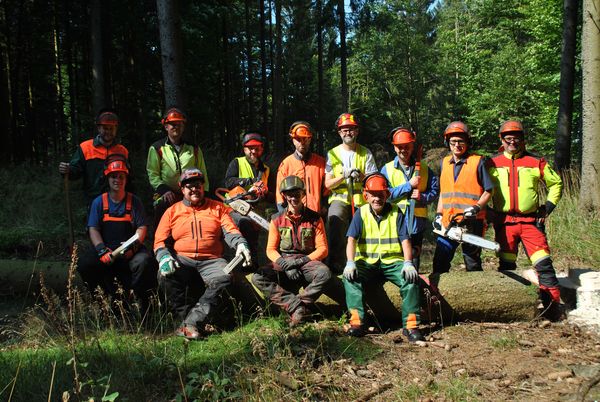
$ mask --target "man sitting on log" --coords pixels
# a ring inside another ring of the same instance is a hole
[[[267,256],[273,262],[261,268],[253,276],[252,281],[269,299],[273,303],[290,314],[290,326],[296,326],[304,320],[308,312],[307,307],[314,304],[331,278],[331,273],[329,269],[322,261],[327,255],[328,249],[323,220],[317,212],[305,207],[302,201],[306,194],[304,184],[300,178],[292,175],[283,179],[279,187],[287,206],[283,211],[273,216],[270,224],[267,248]],[[304,286],[304,290],[298,294],[300,286]]]
[[[412,262],[412,248],[404,218],[397,204],[391,204],[386,202],[390,196],[389,186],[386,177],[379,173],[375,173],[366,177],[363,184],[363,194],[368,204],[361,206],[351,221],[347,234],[348,241],[346,250],[347,262],[343,272],[347,306],[350,314],[350,326],[347,335],[359,337],[364,335],[363,284],[380,279],[390,281],[400,288],[402,303],[403,334],[408,337],[410,343],[424,339],[418,327],[420,323],[418,274]]]

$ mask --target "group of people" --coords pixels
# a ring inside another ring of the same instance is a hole
[[[483,236],[487,220],[493,223],[496,239],[501,244],[500,269],[515,270],[518,246],[521,241],[539,277],[541,299],[550,317],[559,313],[560,293],[544,230],[544,222],[562,196],[562,181],[545,160],[526,151],[526,133],[520,121],[510,120],[501,125],[499,135],[502,146],[499,154],[489,159],[471,152],[471,135],[465,122],[451,122],[442,135],[450,153],[441,161],[439,178],[422,158],[422,148],[411,128],[395,127],[389,134],[396,156],[379,171],[372,151],[356,142],[361,131],[355,115],[343,112],[334,124],[342,142],[323,157],[310,151],[314,130],[307,121],[295,121],[288,132],[295,151],[282,161],[275,174],[262,160],[266,141],[259,133],[249,132],[242,137],[243,155],[231,161],[223,179],[230,196],[245,195],[253,199],[254,210],[263,213],[271,206],[278,208],[269,223],[266,253],[269,263],[259,266],[257,259],[260,225],[247,215],[235,211],[221,202],[206,196],[210,185],[201,149],[183,140],[187,117],[179,108],[170,108],[161,120],[167,135],[149,148],[146,169],[154,193],[153,252],[143,246],[150,225],[139,198],[125,190],[130,172],[127,149],[115,140],[119,119],[114,111],[102,111],[97,117],[98,135],[79,146],[71,161],[59,164],[59,171],[73,179],[82,177],[90,205],[88,228],[92,247],[79,258],[78,271],[90,290],[99,286],[109,293],[114,292],[115,279],[145,302],[158,283],[173,314],[182,321],[175,334],[196,340],[218,304],[221,293],[233,283],[224,258],[224,242],[232,249],[252,274],[252,282],[270,301],[288,314],[291,327],[306,321],[316,300],[341,276],[350,321],[347,335],[362,337],[365,333],[364,286],[374,281],[390,281],[399,287],[402,298],[403,332],[410,342],[420,341],[420,257],[424,234],[428,229],[427,206],[438,199],[433,228],[440,230],[450,225],[457,214],[462,214],[469,233]],[[459,242],[438,235],[433,262],[433,274],[448,272]],[[468,272],[482,270],[480,248],[463,242],[462,251]],[[539,182],[548,188],[545,205],[540,205]],[[118,251],[120,245],[134,235],[138,237],[130,246]],[[103,182],[109,190],[103,193]]]

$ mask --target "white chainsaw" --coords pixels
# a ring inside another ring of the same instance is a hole
[[[450,220],[450,224],[448,228],[444,228],[443,225],[441,230],[435,229],[432,231],[437,234],[460,243],[467,243],[486,249],[494,251],[497,254],[500,250],[500,246],[497,242],[475,235],[468,233],[467,228],[459,225],[459,222],[455,219],[459,217],[464,217],[463,212],[452,216]]]
[[[250,191],[242,193],[228,199],[225,195],[229,190],[221,188],[218,188],[215,192],[218,197],[226,204],[230,206],[233,210],[251,219],[267,231],[269,230],[269,222],[264,218],[260,215],[253,211],[251,204],[246,200],[245,201],[244,197],[253,196],[254,192]]]

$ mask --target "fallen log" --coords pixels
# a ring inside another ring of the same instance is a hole
[[[45,286],[59,293],[63,293],[66,291],[67,277],[70,262],[66,261],[50,261],[7,259],[2,259],[0,262],[0,296],[10,296],[31,294],[38,291],[40,287],[40,276],[43,275]],[[78,286],[84,286],[78,275],[75,275],[75,284]]]
[[[437,284],[441,297],[441,304],[431,306],[431,319],[441,319],[444,324],[467,320],[479,322],[486,321],[502,322],[527,321],[534,319],[537,315],[537,306],[538,302],[537,287],[524,280],[493,271],[481,272],[450,272],[440,276]],[[378,285],[369,285],[365,290],[367,296],[365,301],[367,308],[372,310],[377,320],[384,322],[399,322],[401,318],[401,308],[402,302],[399,289],[388,281],[384,286]],[[318,302],[327,306],[335,303],[330,299],[322,295]],[[428,309],[423,301],[422,306],[426,313]]]

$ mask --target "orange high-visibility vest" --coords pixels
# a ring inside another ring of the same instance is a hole
[[[462,167],[456,180],[454,180],[454,164],[450,163],[452,157],[451,155],[444,158],[440,178],[440,197],[442,201],[443,211],[443,216],[442,220],[444,227],[448,227],[452,215],[463,212],[467,208],[475,205],[484,191],[483,187],[479,183],[477,179],[477,171],[481,158],[479,155],[469,155],[467,159]],[[485,219],[485,207],[478,213],[477,219]]]

